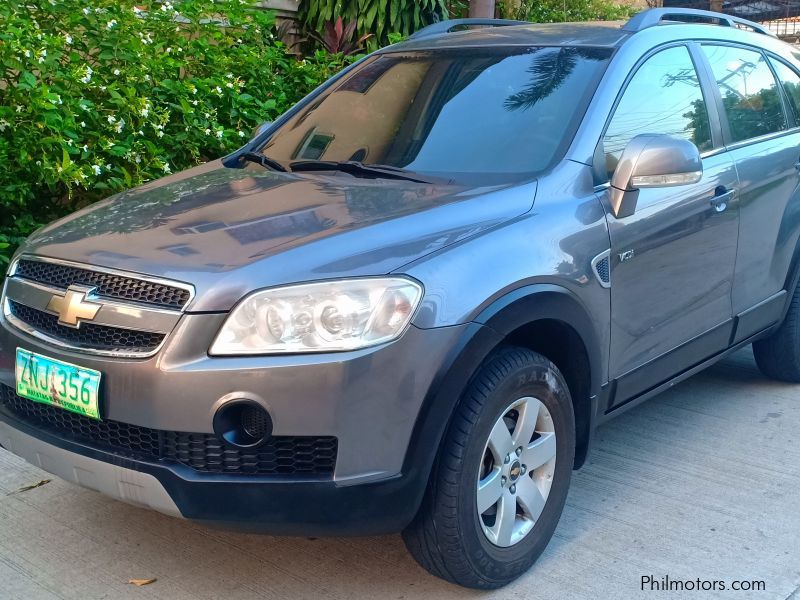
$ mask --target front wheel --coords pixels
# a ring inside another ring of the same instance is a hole
[[[466,587],[482,589],[498,588],[511,582],[530,568],[552,537],[565,503],[574,459],[575,443],[574,414],[569,390],[559,370],[546,358],[527,349],[507,348],[498,353],[481,367],[461,402],[445,437],[423,505],[414,521],[403,534],[408,550],[421,565],[436,576]]]

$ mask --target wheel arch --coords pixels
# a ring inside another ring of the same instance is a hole
[[[578,442],[574,467],[579,468],[586,458],[596,420],[598,398],[602,381],[602,357],[597,335],[588,311],[574,293],[560,286],[549,284],[534,284],[513,291],[497,299],[479,313],[467,327],[460,341],[452,350],[436,377],[417,419],[404,463],[404,473],[427,483],[436,457],[457,406],[475,373],[488,357],[505,345],[512,344],[528,348],[543,354],[558,366],[568,383],[576,412],[576,433]],[[559,347],[557,343],[567,341]]]

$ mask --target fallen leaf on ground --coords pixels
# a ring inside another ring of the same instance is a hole
[[[134,585],[138,587],[145,586],[153,583],[157,581],[156,577],[151,579],[132,579],[128,581],[128,584]]]
[[[31,485],[25,486],[7,495],[13,495],[23,493],[43,486],[53,481],[49,479],[45,479]]]

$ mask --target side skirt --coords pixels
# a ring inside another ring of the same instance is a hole
[[[682,372],[671,379],[641,394],[623,402],[599,417],[597,424],[601,424],[619,415],[649,399],[669,389],[678,383],[705,369],[743,347],[771,333],[777,324],[739,342],[725,350]],[[603,391],[610,395],[614,393],[615,385],[611,384],[605,387]]]

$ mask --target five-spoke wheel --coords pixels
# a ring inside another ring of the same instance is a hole
[[[575,452],[575,416],[570,391],[560,371],[550,360],[530,350],[510,347],[498,350],[472,377],[470,386],[460,400],[447,430],[423,505],[414,521],[403,534],[407,547],[419,563],[435,575],[467,587],[490,589],[505,585],[526,571],[545,548],[555,529],[566,499]]]
[[[484,534],[494,545],[506,547],[516,544],[530,532],[543,511],[552,483],[556,459],[556,436],[550,412],[542,402],[532,397],[523,397],[510,404],[495,424],[488,439],[481,462],[477,485],[477,510],[480,517]]]

